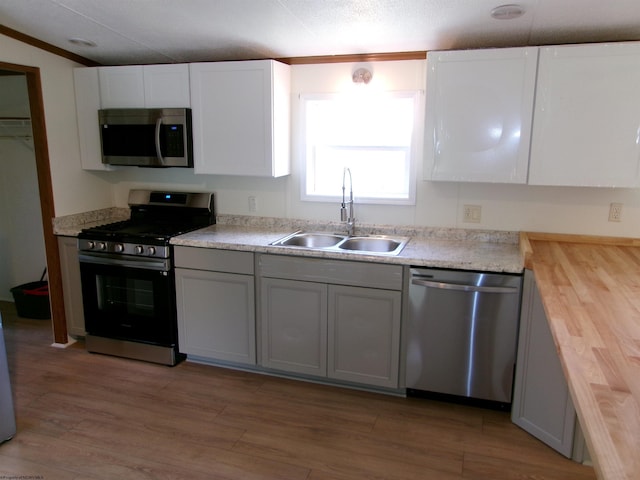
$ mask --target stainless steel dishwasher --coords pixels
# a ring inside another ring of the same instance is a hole
[[[419,268],[412,268],[409,295],[409,323],[407,331],[406,384],[408,394],[469,401],[473,399],[488,406],[501,409],[508,408],[511,402],[513,378],[516,354],[522,282],[522,275]]]

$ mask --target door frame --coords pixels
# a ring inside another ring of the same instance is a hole
[[[68,338],[65,313],[60,259],[57,238],[53,230],[53,220],[55,216],[55,212],[46,127],[40,68],[0,62],[0,69],[25,74],[27,83],[37,175],[45,249],[48,278],[54,344],[68,344]]]

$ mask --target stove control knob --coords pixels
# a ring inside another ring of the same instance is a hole
[[[93,241],[87,241],[86,246],[90,250],[95,248],[95,242]]]
[[[97,247],[98,249],[103,251],[106,250],[107,246],[106,246],[105,242],[98,242]]]
[[[120,243],[118,243],[114,245],[114,251],[117,253],[122,253],[124,250],[124,245]]]
[[[145,251],[144,250],[143,246],[139,245],[137,245],[134,249],[135,254],[141,254]]]
[[[155,247],[151,246],[148,249],[148,253],[151,257],[152,256],[156,254],[156,250]]]

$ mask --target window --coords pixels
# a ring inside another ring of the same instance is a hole
[[[312,95],[302,96],[302,107],[304,154],[302,181],[302,200],[334,201],[342,196],[342,181],[344,168],[349,167],[352,174],[354,195],[359,203],[415,204],[415,160],[418,151],[415,132],[418,118],[419,92],[359,92],[351,96],[336,94]]]

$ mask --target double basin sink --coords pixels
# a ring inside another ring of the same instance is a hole
[[[350,236],[346,235],[320,232],[316,233],[311,232],[297,231],[270,244],[274,246],[298,247],[307,249],[351,253],[357,253],[391,255],[398,255],[410,239],[406,237],[394,237],[379,235]]]

